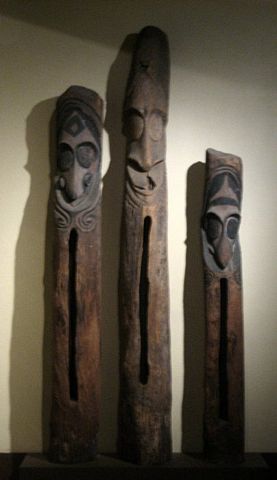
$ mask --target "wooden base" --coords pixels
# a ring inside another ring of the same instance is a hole
[[[268,472],[268,466],[260,454],[245,454],[245,462],[239,465],[221,465],[208,463],[203,459],[201,455],[190,455],[174,454],[172,460],[163,466],[142,467],[122,461],[115,456],[109,455],[98,455],[96,461],[80,464],[69,465],[50,463],[44,455],[40,454],[34,454],[26,456],[19,469],[19,480],[92,480],[116,480],[151,480],[190,479],[220,479],[224,480],[235,479],[248,479],[250,480],[264,478],[264,474]]]

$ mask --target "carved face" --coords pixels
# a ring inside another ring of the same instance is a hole
[[[141,76],[134,88],[124,118],[124,133],[127,138],[127,172],[128,180],[135,195],[140,198],[151,197],[162,184],[164,177],[165,137],[166,114],[165,111],[165,100],[163,91],[147,76]]]
[[[95,188],[97,189],[100,153],[98,144],[80,112],[74,111],[66,120],[60,132],[58,140],[58,146],[57,165],[59,173],[56,184],[56,188],[60,190],[65,201],[73,206],[78,205],[86,194]]]
[[[206,210],[204,220],[204,226],[210,251],[214,257],[216,262],[221,269],[225,269],[228,265],[232,258],[236,239],[240,223],[240,186],[236,175],[229,171],[223,170],[212,179],[208,188],[208,197]]]

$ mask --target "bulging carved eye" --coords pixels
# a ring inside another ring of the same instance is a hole
[[[209,240],[212,241],[219,237],[221,230],[222,226],[220,221],[218,217],[216,215],[212,214],[208,214],[206,220],[206,232]]]
[[[144,122],[143,118],[139,115],[135,113],[131,113],[126,117],[124,125],[124,130],[123,132],[126,137],[131,140],[138,140],[141,136],[143,132],[144,128]]]
[[[149,131],[151,138],[155,141],[156,141],[160,140],[163,134],[163,130],[164,126],[162,116],[158,113],[156,112],[151,114],[149,125]]]
[[[239,218],[235,217],[231,217],[228,222],[227,227],[227,235],[230,239],[234,240],[236,237],[238,232],[239,226]]]
[[[96,149],[92,143],[88,142],[87,142],[78,146],[77,151],[77,158],[80,165],[84,168],[89,168],[93,162],[97,160],[97,154]]]
[[[60,143],[58,147],[58,157],[57,164],[58,162],[58,167],[61,171],[65,171],[70,169],[72,167],[74,160],[74,156],[73,152],[71,148],[68,144],[64,143]]]

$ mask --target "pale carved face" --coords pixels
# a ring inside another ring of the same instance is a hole
[[[58,150],[57,165],[59,173],[56,184],[56,188],[60,190],[65,201],[73,206],[78,205],[87,193],[97,187],[98,179],[100,152],[98,144],[79,112],[73,112],[67,119],[61,130],[58,140]]]
[[[132,189],[137,197],[151,197],[156,192],[163,182],[164,176],[165,144],[165,135],[166,115],[164,105],[165,104],[164,93],[148,78],[144,78],[132,92],[132,98],[125,113],[124,122],[124,133],[127,138],[127,176]]]
[[[225,269],[232,259],[234,251],[234,246],[238,233],[240,222],[240,195],[239,186],[235,177],[229,173],[224,172],[215,176],[211,182],[209,189],[208,201],[204,219],[204,226],[210,251],[214,257],[217,264],[221,269]]]

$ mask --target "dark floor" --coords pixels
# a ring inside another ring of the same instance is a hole
[[[78,470],[78,466],[72,467],[52,466],[48,468],[46,459],[41,463],[42,455],[31,455],[27,457],[26,454],[0,454],[0,480],[42,480],[46,479],[55,480],[84,480],[90,478],[93,480],[166,480],[207,480],[211,479],[216,480],[262,480],[264,479],[277,480],[277,453],[262,453],[256,467],[255,460],[252,466],[251,454],[250,461],[245,466],[215,467],[201,463],[195,463],[195,456],[190,456],[174,455],[173,461],[168,467],[153,467],[147,468],[124,464],[111,456],[100,456],[101,458],[94,463],[92,467],[87,466]],[[24,466],[19,468],[25,458]]]

